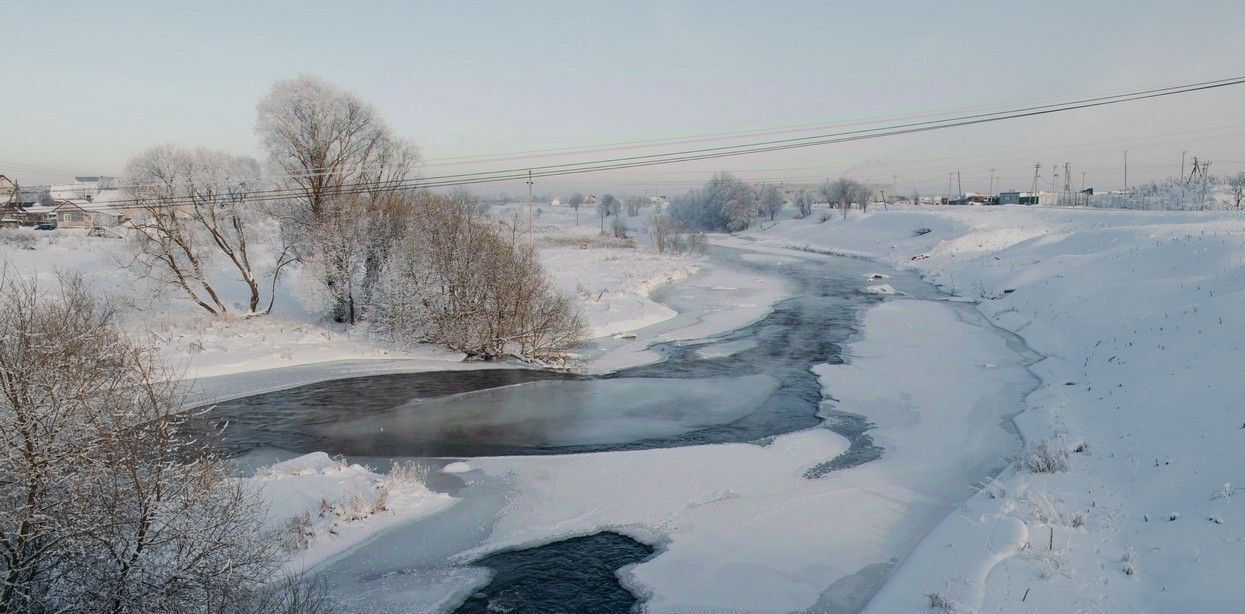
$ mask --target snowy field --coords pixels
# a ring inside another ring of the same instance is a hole
[[[1017,333],[1046,358],[1031,368],[1042,382],[1015,423],[1031,446],[1047,441],[1055,472],[1035,472],[1018,463],[948,516],[921,543],[871,604],[871,612],[927,611],[933,593],[957,610],[1003,612],[1235,611],[1245,599],[1245,587],[1237,582],[1245,556],[1245,524],[1230,509],[1236,487],[1245,481],[1245,417],[1239,400],[1245,395],[1240,348],[1245,339],[1245,219],[1230,213],[1135,212],[1009,207],[978,208],[896,208],[853,214],[848,221],[791,220],[748,236],[765,245],[859,254],[917,270],[955,294],[981,302],[979,310],[1000,326]]]

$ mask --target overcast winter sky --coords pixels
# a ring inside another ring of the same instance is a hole
[[[171,142],[259,155],[253,129],[256,103],[276,80],[307,72],[324,78],[376,105],[399,133],[417,142],[430,163],[425,175],[530,164],[503,161],[475,167],[436,164],[449,158],[851,120],[1118,91],[1245,74],[1245,3],[1239,2],[846,2],[357,2],[302,0],[283,2],[61,2],[9,2],[3,10],[4,94],[0,95],[0,171],[25,183],[60,181],[77,174],[119,174],[129,156],[152,144]],[[1074,182],[1114,189],[1122,182],[1122,149],[1129,148],[1130,184],[1179,172],[1181,149],[1215,161],[1214,172],[1245,171],[1245,86],[1204,93],[943,132],[673,166],[544,181],[540,191],[677,192],[714,170],[734,170],[745,178],[798,180],[845,174],[881,183],[897,179],[903,191],[946,189],[948,171],[961,170],[966,190],[986,190],[989,167],[998,167],[1002,188],[1029,186],[1033,162],[1072,162]],[[578,153],[572,159],[600,158],[601,153]],[[518,183],[491,189],[522,191]]]

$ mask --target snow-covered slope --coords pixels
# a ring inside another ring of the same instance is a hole
[[[767,244],[866,255],[918,270],[954,293],[980,301],[980,311],[999,325],[1017,333],[1046,358],[1032,368],[1043,382],[1015,422],[1030,446],[1049,441],[1057,461],[1067,456],[1068,470],[1041,474],[1016,466],[941,521],[871,603],[873,612],[927,611],[934,593],[958,609],[973,611],[1233,611],[1245,600],[1245,586],[1236,581],[1245,562],[1245,521],[1230,509],[1236,484],[1245,483],[1245,364],[1240,349],[1245,337],[1245,218],[1229,212],[1135,212],[1009,207],[971,208],[891,208],[840,221],[792,220],[749,236]]]

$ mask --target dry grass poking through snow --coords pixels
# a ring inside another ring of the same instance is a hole
[[[1022,459],[1022,464],[1025,469],[1033,473],[1055,473],[1069,471],[1069,454],[1066,448],[1056,441],[1044,439],[1029,447]]]

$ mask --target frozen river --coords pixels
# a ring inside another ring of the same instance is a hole
[[[572,612],[576,601],[594,611],[628,611],[636,597],[650,596],[652,607],[715,606],[712,599],[696,601],[694,584],[669,592],[644,579],[644,568],[674,565],[684,571],[701,563],[670,558],[683,533],[696,530],[697,505],[747,508],[746,487],[704,488],[707,483],[756,480],[756,473],[778,472],[766,498],[788,496],[795,506],[812,490],[834,487],[836,477],[904,458],[904,445],[891,460],[887,444],[905,445],[903,437],[873,437],[875,414],[823,403],[827,385],[819,370],[843,363],[844,347],[860,330],[862,314],[883,299],[865,291],[879,265],[862,260],[810,254],[769,254],[714,247],[712,268],[784,281],[790,294],[760,319],[728,333],[697,339],[676,333],[695,330],[706,304],[723,304],[723,294],[745,294],[742,288],[690,283],[664,288],[656,297],[681,312],[680,318],[638,333],[638,342],[660,355],[661,361],[594,376],[505,369],[382,375],[330,381],[223,402],[212,413],[213,419],[229,423],[224,442],[235,452],[263,458],[321,450],[384,466],[392,458],[424,458],[438,464],[465,458],[474,469],[460,476],[438,474],[435,486],[461,498],[450,510],[398,527],[323,565],[335,589],[355,607],[372,611],[419,611],[463,606],[464,610],[546,611],[559,602]],[[936,317],[983,335],[980,343],[992,346],[995,388],[980,391],[997,405],[976,442],[938,476],[959,488],[937,497],[913,496],[909,518],[892,543],[848,558],[877,561],[847,575],[821,565],[823,578],[810,577],[813,602],[858,608],[896,562],[890,554],[911,546],[935,513],[964,498],[972,481],[994,470],[1016,441],[1005,418],[1016,411],[1029,383],[1017,345],[974,319],[971,305],[933,302],[943,297],[909,273],[886,270],[886,282],[909,297],[898,301],[934,306]],[[681,492],[673,471],[661,471],[665,463],[678,463],[703,484]],[[892,388],[886,372],[877,373],[879,389]],[[718,519],[701,525],[701,531],[717,530]],[[595,595],[627,596],[594,603]],[[844,509],[861,502],[843,496]],[[748,467],[733,465],[759,455]],[[773,610],[792,609],[780,599]],[[562,565],[573,552],[578,564]],[[558,496],[539,497],[545,487]]]
[[[716,248],[713,259],[718,265],[767,274],[779,273],[792,287],[792,296],[780,302],[759,321],[714,338],[654,343],[662,361],[598,376],[506,369],[380,375],[329,381],[222,402],[212,412],[218,422],[231,424],[226,443],[234,453],[263,448],[372,457],[482,456],[548,454],[665,447],[709,443],[748,442],[817,425],[821,393],[812,365],[840,362],[840,345],[854,329],[855,318],[862,306],[881,299],[862,293],[867,263],[845,260],[833,269],[814,259],[757,262],[741,257],[738,251]],[[681,287],[666,290],[666,299],[690,314],[705,297]],[[707,293],[723,293],[721,287],[700,290]]]

